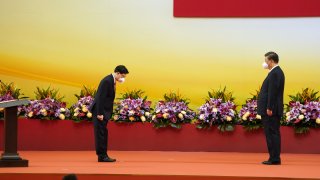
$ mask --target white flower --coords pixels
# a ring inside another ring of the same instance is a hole
[[[299,115],[298,119],[299,117],[299,120],[303,120],[304,119],[304,115]]]
[[[286,115],[287,117],[290,116],[290,112],[287,112]]]
[[[199,117],[200,120],[204,120],[205,118],[204,114],[201,114]]]
[[[80,114],[76,112],[72,115],[75,117],[76,117]]]
[[[184,117],[182,113],[179,113],[178,116],[180,119],[184,119],[182,118]]]
[[[218,112],[217,108],[213,108],[212,111],[213,112],[215,113]]]
[[[288,122],[290,120],[291,116],[287,116],[286,119]]]
[[[153,115],[152,118],[152,120],[155,120],[156,116],[157,115]]]
[[[78,107],[73,110],[75,111],[79,111],[79,108]]]
[[[140,117],[140,118],[142,122],[145,122],[146,120],[147,119],[143,116]]]
[[[185,111],[181,111],[182,114],[185,115],[186,115],[186,112]]]
[[[88,112],[87,115],[88,118],[91,118],[92,117],[92,113],[90,112]]]
[[[250,112],[248,111],[243,115],[247,117],[250,115]]]
[[[129,116],[135,115],[133,114],[136,113],[132,110],[129,111]]]
[[[232,121],[232,118],[230,116],[226,116],[226,120],[228,121]]]
[[[65,119],[65,115],[64,114],[60,114],[59,117],[62,121],[63,120]]]
[[[234,110],[232,109],[230,109],[231,113],[234,113]]]
[[[317,124],[320,124],[320,118],[317,118],[316,121]]]
[[[150,115],[150,113],[149,112],[145,112],[145,116],[149,117]]]
[[[31,118],[33,116],[33,112],[32,111],[28,113],[28,117]]]
[[[260,120],[261,119],[261,115],[256,114],[258,115],[255,116],[257,117],[255,118]]]
[[[156,109],[156,113],[159,113],[160,112],[159,108],[157,111]]]
[[[65,112],[66,111],[65,108],[60,108],[60,112]]]

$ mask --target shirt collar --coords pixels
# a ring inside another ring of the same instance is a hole
[[[275,68],[279,66],[278,64],[274,66],[269,72],[270,72]]]
[[[112,72],[112,75],[114,80],[114,84],[116,84],[115,76]]]

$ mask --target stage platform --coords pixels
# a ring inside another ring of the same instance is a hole
[[[243,153],[221,152],[204,152],[144,151],[112,151],[108,154],[118,160],[116,163],[98,163],[94,151],[21,151],[20,155],[24,158],[29,160],[29,167],[25,168],[0,168],[0,180],[10,180],[21,179],[25,180],[44,179],[48,180],[61,179],[66,174],[75,173],[80,180],[104,179],[113,180],[135,180],[133,179],[145,180],[149,179],[156,180],[164,179],[169,180],[185,180],[198,179],[202,180],[213,179],[225,180],[234,179],[240,180],[249,179],[271,179],[269,180],[284,179],[320,179],[320,154],[282,154],[283,165],[279,166],[267,166],[260,163],[268,158],[266,153]]]

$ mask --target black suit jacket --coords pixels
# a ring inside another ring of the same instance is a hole
[[[104,119],[108,120],[111,117],[113,109],[113,105],[115,97],[115,91],[114,86],[115,84],[114,79],[112,74],[109,75],[102,79],[99,85],[97,92],[95,96],[94,101],[89,109],[93,114],[98,115],[104,115]]]
[[[279,66],[277,66],[271,71],[269,73],[263,83],[259,94],[258,99],[257,105],[258,105],[257,110],[259,115],[266,116],[267,114],[267,109],[272,110],[273,115],[282,116],[283,114],[283,99],[284,89],[285,77],[283,72]]]

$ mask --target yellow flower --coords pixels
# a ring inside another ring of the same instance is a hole
[[[247,118],[244,114],[242,117],[243,122],[244,121],[248,120],[247,119]]]
[[[185,115],[186,115],[186,112],[185,111],[181,111],[182,114]]]
[[[65,112],[66,111],[65,108],[60,108],[60,109],[61,112]]]
[[[157,115],[153,115],[152,118],[152,120],[155,120],[156,116]]]
[[[3,112],[4,110],[4,108],[0,108],[0,112]]]
[[[298,119],[299,117],[299,120],[303,120],[304,119],[304,115],[299,115]]]
[[[87,111],[88,113],[88,110],[86,106],[83,106],[82,109],[82,111],[86,113]]]
[[[113,119],[114,117],[114,120],[118,120],[119,118],[119,116],[118,115],[114,115]]]
[[[92,117],[92,113],[90,112],[88,112],[87,115],[88,118],[91,118]]]
[[[183,114],[181,113],[179,113],[178,116],[180,119],[183,119]]]
[[[250,115],[250,112],[247,112],[243,115],[247,117]]]
[[[132,116],[130,116],[129,119],[130,121],[134,121],[136,119]]]
[[[164,113],[163,115],[164,119],[167,119],[169,115],[168,113]]]
[[[74,111],[78,111],[79,110],[78,106],[77,109],[76,107]]]
[[[286,116],[290,116],[290,112],[288,112],[287,111]]]
[[[256,117],[256,119],[259,119],[260,121],[261,117],[261,116],[257,114]]]
[[[28,117],[31,118],[33,116],[33,112],[32,111],[28,113]]]
[[[150,113],[149,112],[145,112],[145,116],[149,117],[150,115]]]
[[[76,117],[77,117],[79,113],[74,113],[73,116]]]
[[[212,112],[216,113],[218,111],[217,108],[213,108],[212,111]]]
[[[316,121],[317,124],[320,124],[320,118],[317,118]]]
[[[65,119],[65,115],[64,114],[60,114],[59,117],[62,121],[63,120]]]
[[[226,119],[228,121],[232,121],[232,118],[229,116],[227,116]]]
[[[142,122],[145,122],[146,120],[147,119],[143,116],[140,117],[140,118]]]

